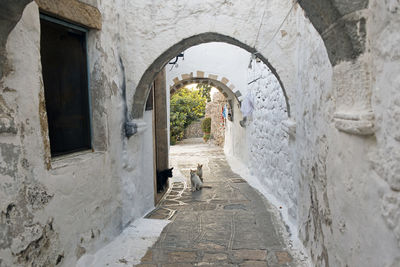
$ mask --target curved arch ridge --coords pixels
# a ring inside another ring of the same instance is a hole
[[[218,75],[209,74],[207,78],[204,71],[197,71],[195,76],[193,73],[187,74],[182,74],[180,80],[177,76],[173,80],[173,85],[170,86],[170,93],[171,95],[183,87],[189,84],[197,83],[201,83],[208,84],[217,89],[227,98],[230,99],[236,98],[240,102],[239,96],[240,98],[241,94],[240,90],[235,90],[236,86],[232,83],[231,83],[229,79],[225,77],[219,79]]]
[[[286,103],[288,115],[290,116],[290,108],[285,88],[276,70],[264,56],[254,48],[232,37],[214,32],[206,32],[186,38],[177,43],[168,49],[163,53],[146,69],[139,82],[135,92],[132,106],[131,117],[134,119],[142,118],[147,97],[150,91],[150,85],[158,73],[162,70],[169,60],[188,48],[200,44],[214,42],[222,42],[237,46],[247,51],[252,54],[257,54],[257,56],[271,71],[277,79],[282,89]]]

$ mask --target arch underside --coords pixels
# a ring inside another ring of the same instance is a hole
[[[298,2],[305,12],[307,16],[324,41],[331,64],[334,66],[344,61],[354,60],[364,52],[366,48],[366,14],[360,11],[368,8],[369,0],[355,0],[351,1],[345,0],[299,0]]]

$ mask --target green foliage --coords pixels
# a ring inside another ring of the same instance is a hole
[[[204,134],[203,139],[206,143],[210,138],[210,134]]]
[[[173,145],[175,145],[177,141],[177,137],[176,136],[172,136],[172,133],[170,139],[170,144]]]
[[[210,91],[211,93],[212,86],[208,84],[204,84],[201,83],[197,84],[196,88],[200,91],[201,95],[207,99],[207,102],[210,102],[211,100]]]
[[[206,103],[206,99],[199,90],[190,90],[186,88],[181,88],[178,92],[171,96],[170,106],[171,108],[170,121],[171,145],[175,144],[179,140],[183,139],[184,129],[188,126],[194,121],[200,118],[204,117]]]
[[[210,133],[211,131],[211,118],[208,117],[208,118],[203,119],[202,123],[201,121],[201,127],[203,132],[206,133]]]

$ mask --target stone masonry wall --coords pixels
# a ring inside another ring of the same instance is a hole
[[[285,204],[293,221],[297,220],[297,183],[292,175],[293,167],[289,153],[289,137],[287,133],[282,130],[282,122],[288,119],[284,97],[278,82],[275,77],[270,71],[264,63],[253,60],[252,64],[252,68],[248,70],[248,82],[259,79],[248,86],[248,91],[252,91],[254,107],[252,115],[248,119],[247,131],[248,157],[248,166],[251,174],[258,178],[268,191],[283,203]]]
[[[219,92],[217,92],[213,94],[212,101],[207,103],[206,108],[206,116],[204,117],[210,117],[211,119],[211,130],[212,142],[217,145],[219,146],[223,146],[224,145],[225,133],[225,123],[226,119],[222,119],[222,114],[221,116],[222,109],[227,102],[223,94]]]
[[[203,133],[201,127],[201,121],[194,121],[196,122],[192,122],[184,131],[184,138],[199,138],[203,136]]]

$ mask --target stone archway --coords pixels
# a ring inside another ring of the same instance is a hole
[[[174,94],[178,90],[186,85],[194,83],[201,83],[208,84],[217,89],[227,98],[232,98],[230,99],[236,98],[238,102],[240,102],[239,98],[241,94],[240,90],[234,91],[235,87],[236,86],[228,81],[230,80],[225,77],[222,77],[221,80],[218,80],[218,75],[209,74],[208,78],[204,76],[205,71],[196,71],[196,77],[193,73],[187,74],[182,74],[182,80],[177,77],[173,79],[174,84],[170,88],[170,95]]]
[[[300,0],[299,3],[315,28],[321,36],[325,44],[331,64],[334,66],[338,64],[342,61],[347,61],[355,59],[365,52],[366,48],[366,24],[367,14],[365,11],[368,7],[369,0],[348,1],[338,0]]]
[[[171,59],[181,52],[190,47],[204,43],[217,42],[223,42],[240,47],[252,54],[257,54],[257,56],[271,71],[277,79],[282,89],[286,104],[288,114],[290,118],[290,107],[285,88],[275,68],[271,64],[266,57],[265,57],[254,48],[232,37],[217,33],[211,32],[208,32],[199,34],[182,40],[168,49],[157,58],[147,69],[142,76],[136,89],[134,96],[131,114],[132,119],[137,119],[142,118],[145,104],[148,95],[150,91],[150,85],[157,75]]]
[[[214,74],[208,74],[207,78],[206,72],[197,70],[194,75],[193,72],[186,74],[181,74],[182,79],[176,76],[173,80],[174,84],[169,87],[171,96],[187,85],[196,83],[199,84],[207,84],[217,89],[220,93],[218,95],[219,101],[215,102],[211,101],[210,105],[207,103],[206,113],[211,119],[211,135],[213,136],[214,144],[220,146],[224,144],[225,136],[225,124],[221,125],[220,116],[221,106],[227,105],[230,115],[226,118],[232,122],[235,121],[240,125],[240,121],[243,117],[242,115],[238,116],[238,112],[241,114],[240,108],[242,97],[240,90],[233,91],[237,88],[229,79],[224,76],[220,77]],[[237,109],[233,107],[237,105]]]

